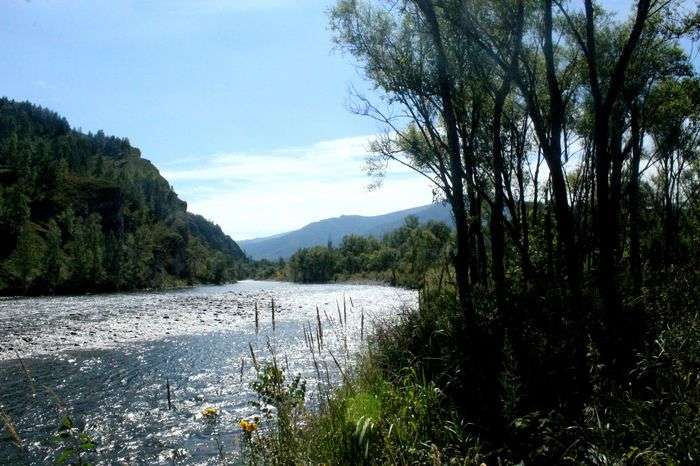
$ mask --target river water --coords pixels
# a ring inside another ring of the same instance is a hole
[[[339,376],[337,367],[352,363],[352,356],[362,345],[361,334],[366,335],[378,321],[390,319],[407,306],[415,305],[416,293],[406,290],[374,285],[304,285],[276,282],[243,281],[232,285],[198,287],[173,291],[64,297],[0,299],[0,415],[13,423],[23,448],[14,445],[0,424],[0,464],[52,464],[65,445],[54,441],[61,417],[68,415],[79,429],[89,434],[96,446],[89,459],[96,464],[221,464],[221,451],[228,462],[236,463],[242,436],[238,420],[257,414],[251,402],[256,398],[249,385],[256,377],[249,346],[253,347],[258,363],[275,359],[291,374],[299,374],[308,381],[307,401],[312,404],[322,381],[337,383]],[[323,328],[323,349],[312,358],[303,329],[306,324],[316,328],[318,306]],[[216,407],[220,413],[214,420],[203,417],[201,413],[205,407]],[[166,384],[170,383],[172,408],[168,409]],[[256,335],[255,306],[260,320]],[[275,329],[272,325],[273,301],[275,312]]]

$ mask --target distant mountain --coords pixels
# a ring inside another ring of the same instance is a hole
[[[407,216],[415,216],[422,222],[433,220],[453,224],[451,211],[448,206],[441,204],[431,204],[423,206],[399,211],[377,216],[369,216],[347,215],[323,220],[309,224],[298,230],[268,237],[245,240],[237,242],[248,256],[255,260],[264,259],[275,260],[281,258],[285,259],[289,257],[300,248],[326,244],[330,241],[337,245],[343,237],[350,234],[379,237],[400,227]]]
[[[217,226],[200,216],[186,212],[187,204],[181,200],[151,162],[141,157],[139,149],[132,147],[127,139],[108,136],[101,131],[95,134],[86,134],[71,128],[66,120],[50,110],[30,104],[2,98],[0,102],[0,294],[102,291],[154,288],[188,283],[221,282],[236,279],[245,257],[239,246]]]

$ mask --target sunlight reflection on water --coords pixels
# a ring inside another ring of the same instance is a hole
[[[327,365],[333,383],[338,377],[328,349],[345,364],[345,337],[350,354],[359,349],[361,313],[365,314],[365,333],[378,320],[392,317],[402,306],[415,304],[416,294],[407,290],[371,285],[303,285],[275,282],[244,281],[233,285],[200,287],[167,292],[133,293],[71,297],[0,299],[0,406],[11,416],[25,445],[25,455],[33,465],[54,461],[55,450],[49,442],[59,420],[56,396],[67,412],[78,418],[97,443],[99,464],[170,464],[174,454],[188,464],[218,464],[217,439],[232,458],[240,448],[238,420],[253,413],[250,383],[255,377],[248,344],[252,344],[260,359],[270,359],[269,344],[291,372],[309,380],[308,400],[313,401],[316,373],[304,340],[303,324],[315,325],[317,304],[324,326],[326,348],[319,359],[323,372]],[[0,442],[0,464],[26,464],[10,442]],[[201,410],[212,405],[221,410],[216,422],[201,418]],[[170,381],[174,410],[167,410],[166,379]],[[37,394],[34,398],[30,385],[17,353],[32,376]],[[255,334],[254,309],[256,301],[260,312],[260,333]],[[277,327],[272,332],[271,303],[274,297]],[[241,359],[245,366],[241,376]]]

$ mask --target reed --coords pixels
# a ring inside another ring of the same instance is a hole
[[[334,363],[341,374],[346,384],[350,384],[350,380],[343,369],[335,356],[329,348],[328,351]]]
[[[259,370],[259,366],[257,361],[253,347],[251,343],[249,343],[249,347],[253,365],[257,371]]]
[[[316,309],[317,321],[318,331],[318,335],[321,346],[323,343],[323,335],[322,322],[321,322],[319,309],[317,304]]]
[[[320,327],[318,326],[317,325],[316,332],[316,336],[317,348],[320,354],[322,350],[322,331]]]
[[[271,306],[272,324],[273,332],[274,332],[276,327],[275,318],[275,306],[274,297],[272,297],[271,300]]]
[[[343,293],[343,324],[346,329],[347,327],[347,309],[345,296]]]
[[[272,356],[273,366],[276,369],[278,369],[277,359],[276,357],[276,353],[274,349],[271,344],[269,337],[268,336],[266,343],[267,348],[271,355]]]
[[[46,385],[43,385],[43,387],[49,395],[54,401],[55,402],[58,414],[62,414],[65,410],[65,405],[63,402],[60,398],[52,388]]]
[[[313,351],[311,352],[312,358],[312,359],[316,372],[318,380],[321,380],[320,370],[319,369],[318,362]]]
[[[259,332],[259,312],[257,302],[256,300],[254,304],[255,318],[255,326],[256,336]]]
[[[363,341],[364,339],[364,308],[362,308],[361,311],[361,316],[360,335],[360,341]]]
[[[309,322],[307,322],[309,338],[310,340],[310,347],[312,354],[314,351],[314,347],[316,343],[315,342],[312,330]]]
[[[17,433],[16,429],[13,423],[11,418],[2,410],[0,410],[0,419],[2,419],[3,424],[6,432],[7,432],[9,440],[18,448],[21,450],[23,449],[21,440]]]
[[[167,398],[168,410],[172,410],[171,393],[171,389],[169,381],[169,378],[166,378],[166,386]]]
[[[19,362],[27,380],[28,380],[33,396],[36,397],[37,393],[36,388],[33,377],[30,371],[24,363],[21,357],[17,351],[15,351],[16,356]]]

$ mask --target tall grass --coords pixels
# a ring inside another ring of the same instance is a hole
[[[278,420],[277,436],[261,435],[251,439],[251,448],[258,453],[253,464],[425,464],[504,465],[508,464],[677,465],[700,463],[700,317],[689,309],[700,301],[700,292],[670,282],[663,293],[648,293],[639,307],[659,323],[646,331],[650,341],[640,346],[632,371],[617,382],[609,379],[593,345],[588,355],[593,387],[580,414],[573,416],[558,399],[549,399],[558,387],[546,387],[547,382],[559,384],[561,375],[546,375],[548,358],[567,356],[546,354],[560,343],[545,340],[547,334],[526,316],[523,320],[532,328],[522,328],[522,335],[504,335],[497,397],[488,397],[477,373],[465,373],[465,359],[479,360],[478,347],[468,346],[474,354],[459,353],[464,336],[452,289],[423,290],[418,308],[405,310],[394,323],[377,326],[353,365],[343,367],[334,357],[344,377],[341,386],[326,392],[322,405],[299,407],[294,426]],[[489,322],[490,297],[481,296],[481,320]],[[676,311],[668,307],[666,299],[678,299]],[[684,293],[682,298],[672,298],[674,286]],[[536,310],[540,313],[557,312],[557,307]],[[523,306],[519,312],[534,312]],[[526,299],[519,305],[532,306]]]

